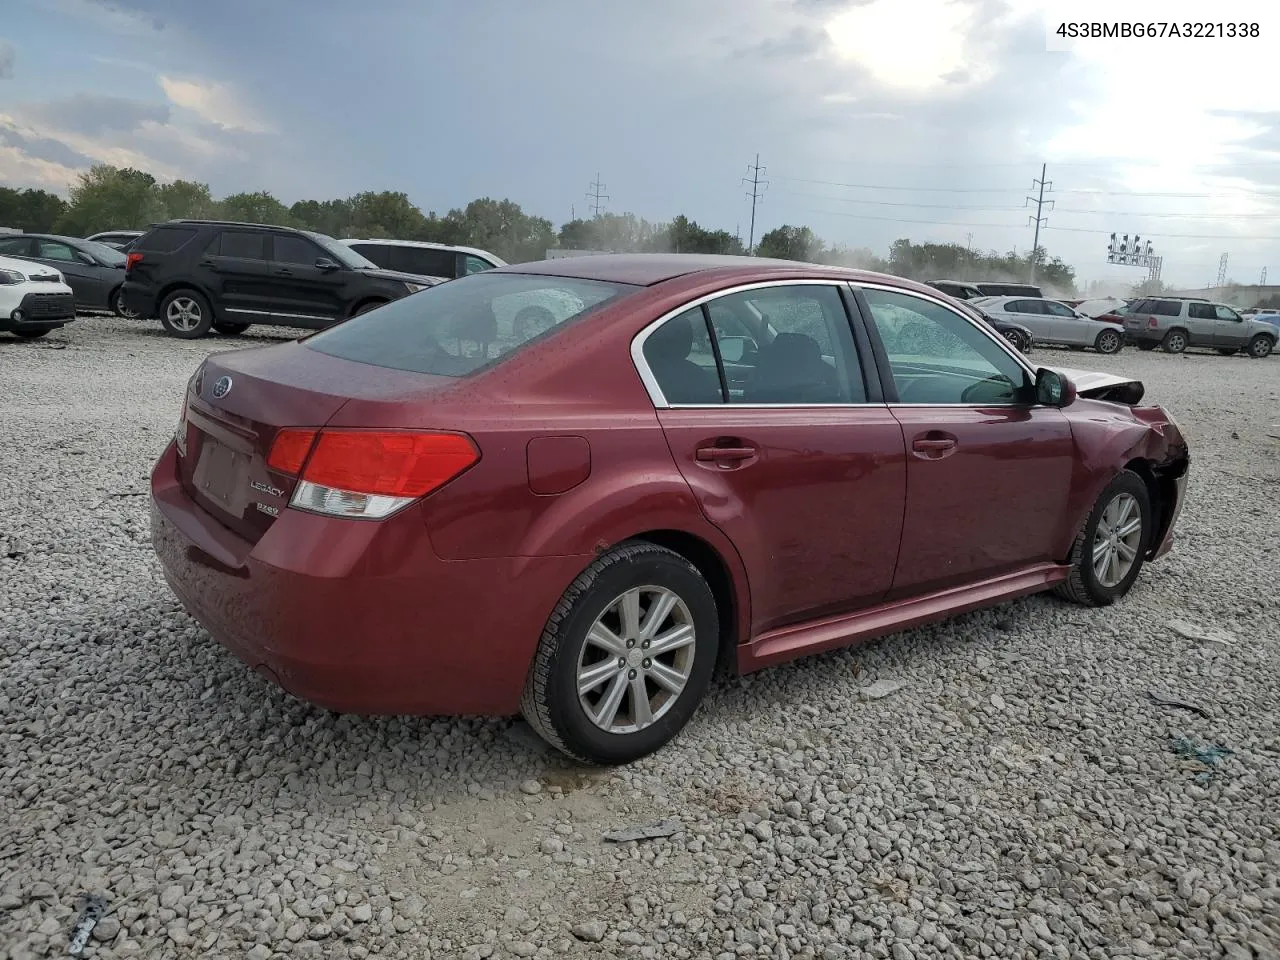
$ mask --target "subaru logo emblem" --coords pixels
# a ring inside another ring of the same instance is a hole
[[[213,398],[218,399],[224,398],[230,391],[232,386],[232,379],[228,376],[222,376],[213,384],[212,393]]]

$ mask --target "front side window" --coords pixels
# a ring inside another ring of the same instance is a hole
[[[466,275],[482,272],[486,270],[493,269],[494,265],[481,258],[471,255],[466,255],[464,265]]]
[[[533,340],[635,290],[631,285],[549,276],[489,273],[440,284],[391,302],[306,339],[305,345],[322,353],[372,365],[432,375],[461,377],[515,352]]]
[[[320,248],[306,239],[295,235],[275,234],[272,239],[273,245],[273,260],[277,262],[313,266],[317,260],[326,255]]]
[[[76,262],[74,249],[67,244],[55,241],[41,240],[38,243],[38,251],[37,256],[41,258],[65,262]]]
[[[29,238],[19,237],[0,239],[0,254],[23,256],[29,255],[30,243]]]
[[[1188,316],[1192,319],[1205,319],[1212,320],[1218,317],[1212,305],[1205,303],[1188,303]]]
[[[1237,322],[1242,320],[1239,314],[1231,308],[1215,304],[1214,309],[1216,319],[1220,320]]]
[[[1035,314],[1039,315],[1044,313],[1043,305],[1038,301],[1017,300],[1009,303],[1005,309],[1010,312],[1025,314]]]
[[[1013,357],[974,324],[952,310],[910,294],[866,288],[863,292],[869,305],[873,321],[887,353],[899,402],[913,404],[1007,405],[1022,402],[1030,380],[1026,371]]]
[[[1047,312],[1051,315],[1064,318],[1078,318],[1078,314],[1071,308],[1061,303],[1050,301],[1040,301],[1043,305]]]

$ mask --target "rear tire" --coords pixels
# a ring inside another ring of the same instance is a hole
[[[50,329],[38,329],[36,330],[16,330],[12,332],[17,336],[26,339],[37,339],[42,337],[49,333]]]
[[[1096,350],[1103,354],[1114,354],[1120,352],[1123,346],[1123,339],[1119,332],[1111,330],[1103,330],[1098,334],[1094,345]]]
[[[221,335],[230,336],[240,335],[250,328],[251,324],[243,323],[214,322],[211,327]]]
[[[566,590],[543,631],[526,683],[520,708],[530,724],[548,743],[577,760],[597,764],[621,764],[636,760],[662,747],[684,727],[703,698],[717,661],[719,620],[715,599],[705,579],[687,559],[669,550],[646,542],[632,542],[617,547],[596,559]],[[656,646],[665,638],[668,648],[646,656],[650,641]]]
[[[129,310],[125,305],[123,297],[123,291],[122,286],[116,288],[111,294],[109,300],[112,311],[119,317],[127,319],[137,319],[138,315],[135,311]]]
[[[1162,348],[1165,352],[1172,354],[1179,354],[1185,351],[1188,345],[1186,333],[1179,329],[1168,331],[1161,344]]]
[[[1122,470],[1104,489],[1075,541],[1069,558],[1070,572],[1067,580],[1054,589],[1057,594],[1074,602],[1089,606],[1107,606],[1127,594],[1142,568],[1152,533],[1152,511],[1148,489],[1141,477],[1129,470]],[[1113,538],[1106,533],[1111,526],[1117,534],[1123,533],[1136,514],[1139,524],[1135,532]],[[1110,559],[1114,556],[1118,564],[1127,566],[1111,566]],[[1124,547],[1113,547],[1118,541],[1123,541]],[[1100,526],[1104,526],[1103,535],[1098,534]]]
[[[199,292],[189,289],[180,289],[172,292],[163,299],[158,312],[161,325],[170,335],[183,339],[197,339],[206,335],[213,326],[213,312],[208,300]]]
[[[1271,337],[1265,334],[1258,334],[1251,339],[1247,348],[1249,356],[1255,359],[1263,359],[1270,355],[1275,344],[1275,340]]]

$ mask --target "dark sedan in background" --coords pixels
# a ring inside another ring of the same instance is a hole
[[[118,250],[97,241],[56,235],[24,233],[0,238],[0,254],[49,265],[61,272],[74,292],[77,311],[109,311],[125,317],[133,316],[124,306],[120,297],[125,275],[126,256]]]

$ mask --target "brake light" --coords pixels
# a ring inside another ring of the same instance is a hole
[[[318,431],[314,429],[296,429],[291,428],[278,431],[273,442],[268,458],[267,464],[270,469],[293,476],[300,474],[307,455],[313,444]]]
[[[271,453],[276,462],[305,464],[291,500],[291,507],[336,516],[375,519],[386,517],[449,482],[476,463],[481,455],[469,437],[455,433],[326,429],[319,432],[300,430],[280,431]],[[303,444],[307,433],[314,437],[314,444]]]
[[[1147,326],[1151,329],[1155,329],[1158,325],[1158,321],[1157,317],[1153,315],[1149,317]]]
[[[143,260],[143,254],[139,252],[131,252],[126,255],[126,261],[125,265],[126,273],[128,273],[135,264]]]

